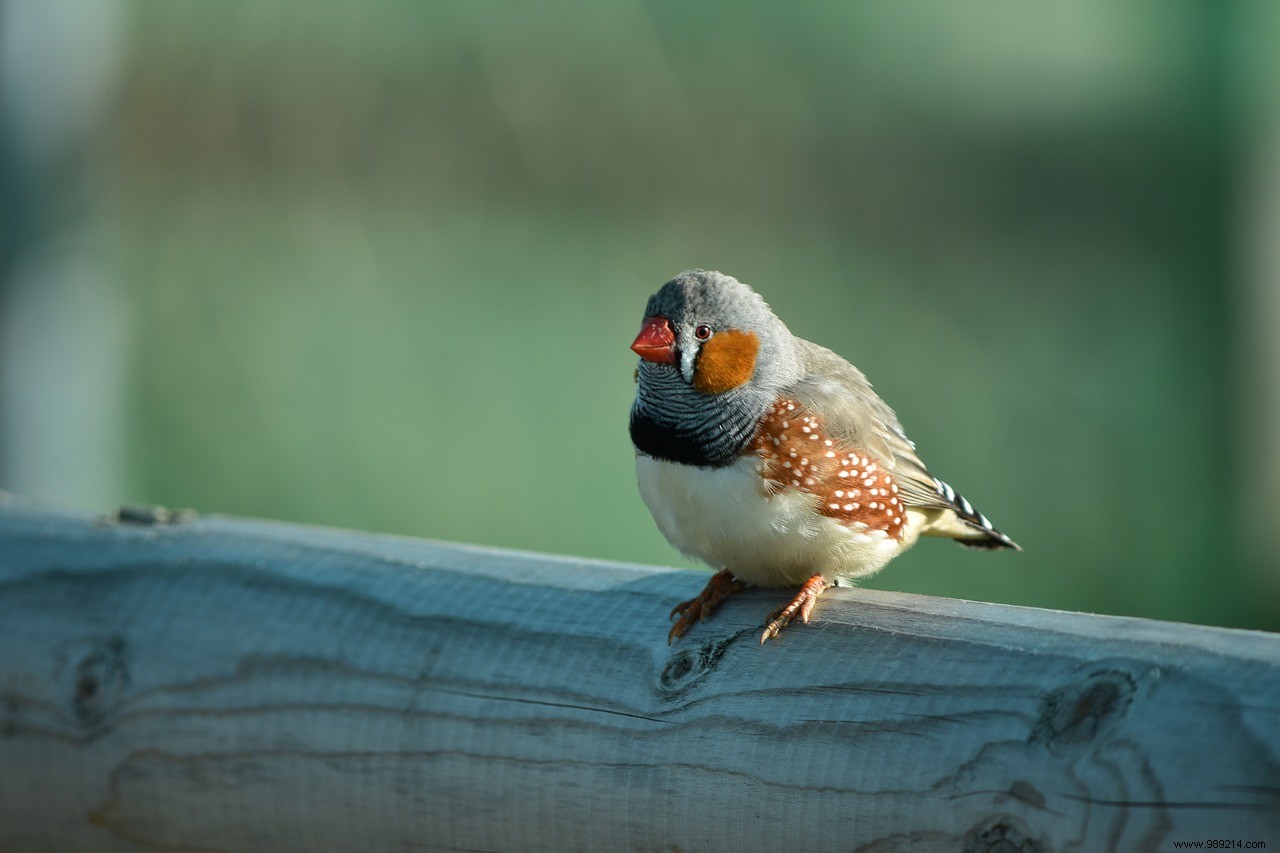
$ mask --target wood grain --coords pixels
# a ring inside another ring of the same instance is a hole
[[[786,593],[748,590],[669,648],[665,616],[674,603],[699,591],[706,575],[219,517],[101,521],[9,503],[0,508],[0,850],[314,850],[1024,850],[1173,850],[1172,841],[1232,837],[1280,848],[1280,638],[1267,634],[1028,609],[862,590],[832,590],[820,601],[812,625],[795,627],[763,647],[756,641],[765,615]]]

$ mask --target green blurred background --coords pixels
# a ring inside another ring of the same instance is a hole
[[[950,596],[1280,630],[1280,546],[1275,497],[1280,486],[1280,6],[1269,2],[890,2],[831,4],[636,2],[178,2],[174,0],[0,0],[0,488],[95,511],[132,501],[637,562],[685,565],[657,532],[636,492],[627,423],[635,358],[628,350],[648,294],[685,267],[719,268],[757,287],[795,331],[857,362],[898,412],[928,463],[1026,548],[1024,555],[974,553],[928,540],[867,585]]]

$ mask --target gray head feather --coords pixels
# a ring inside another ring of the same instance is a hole
[[[716,331],[734,329],[755,334],[760,343],[756,374],[751,383],[778,389],[798,379],[803,372],[793,336],[784,323],[776,316],[762,297],[751,288],[731,276],[715,271],[697,269],[683,272],[669,281],[649,299],[644,317],[659,315],[667,317],[674,330],[680,355],[680,371],[686,383],[691,382],[700,344],[694,334],[696,327],[706,324]]]

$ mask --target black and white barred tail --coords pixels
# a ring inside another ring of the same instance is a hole
[[[940,479],[934,478],[939,495],[944,498],[949,506],[964,525],[966,533],[952,537],[960,544],[966,547],[985,550],[1010,549],[1021,551],[1021,547],[1007,536],[996,529],[988,519],[974,508],[967,499],[958,493],[948,484]]]

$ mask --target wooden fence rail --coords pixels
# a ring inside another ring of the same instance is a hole
[[[669,648],[665,613],[701,588],[705,575],[245,520],[138,513],[107,521],[9,503],[0,507],[0,851],[230,850],[962,850],[966,851],[1173,850],[1175,841],[1234,839],[1280,849],[1280,638],[1268,634],[1000,606],[863,590],[833,590],[822,598],[814,621],[763,647],[757,642],[763,616],[785,593],[749,590]]]

